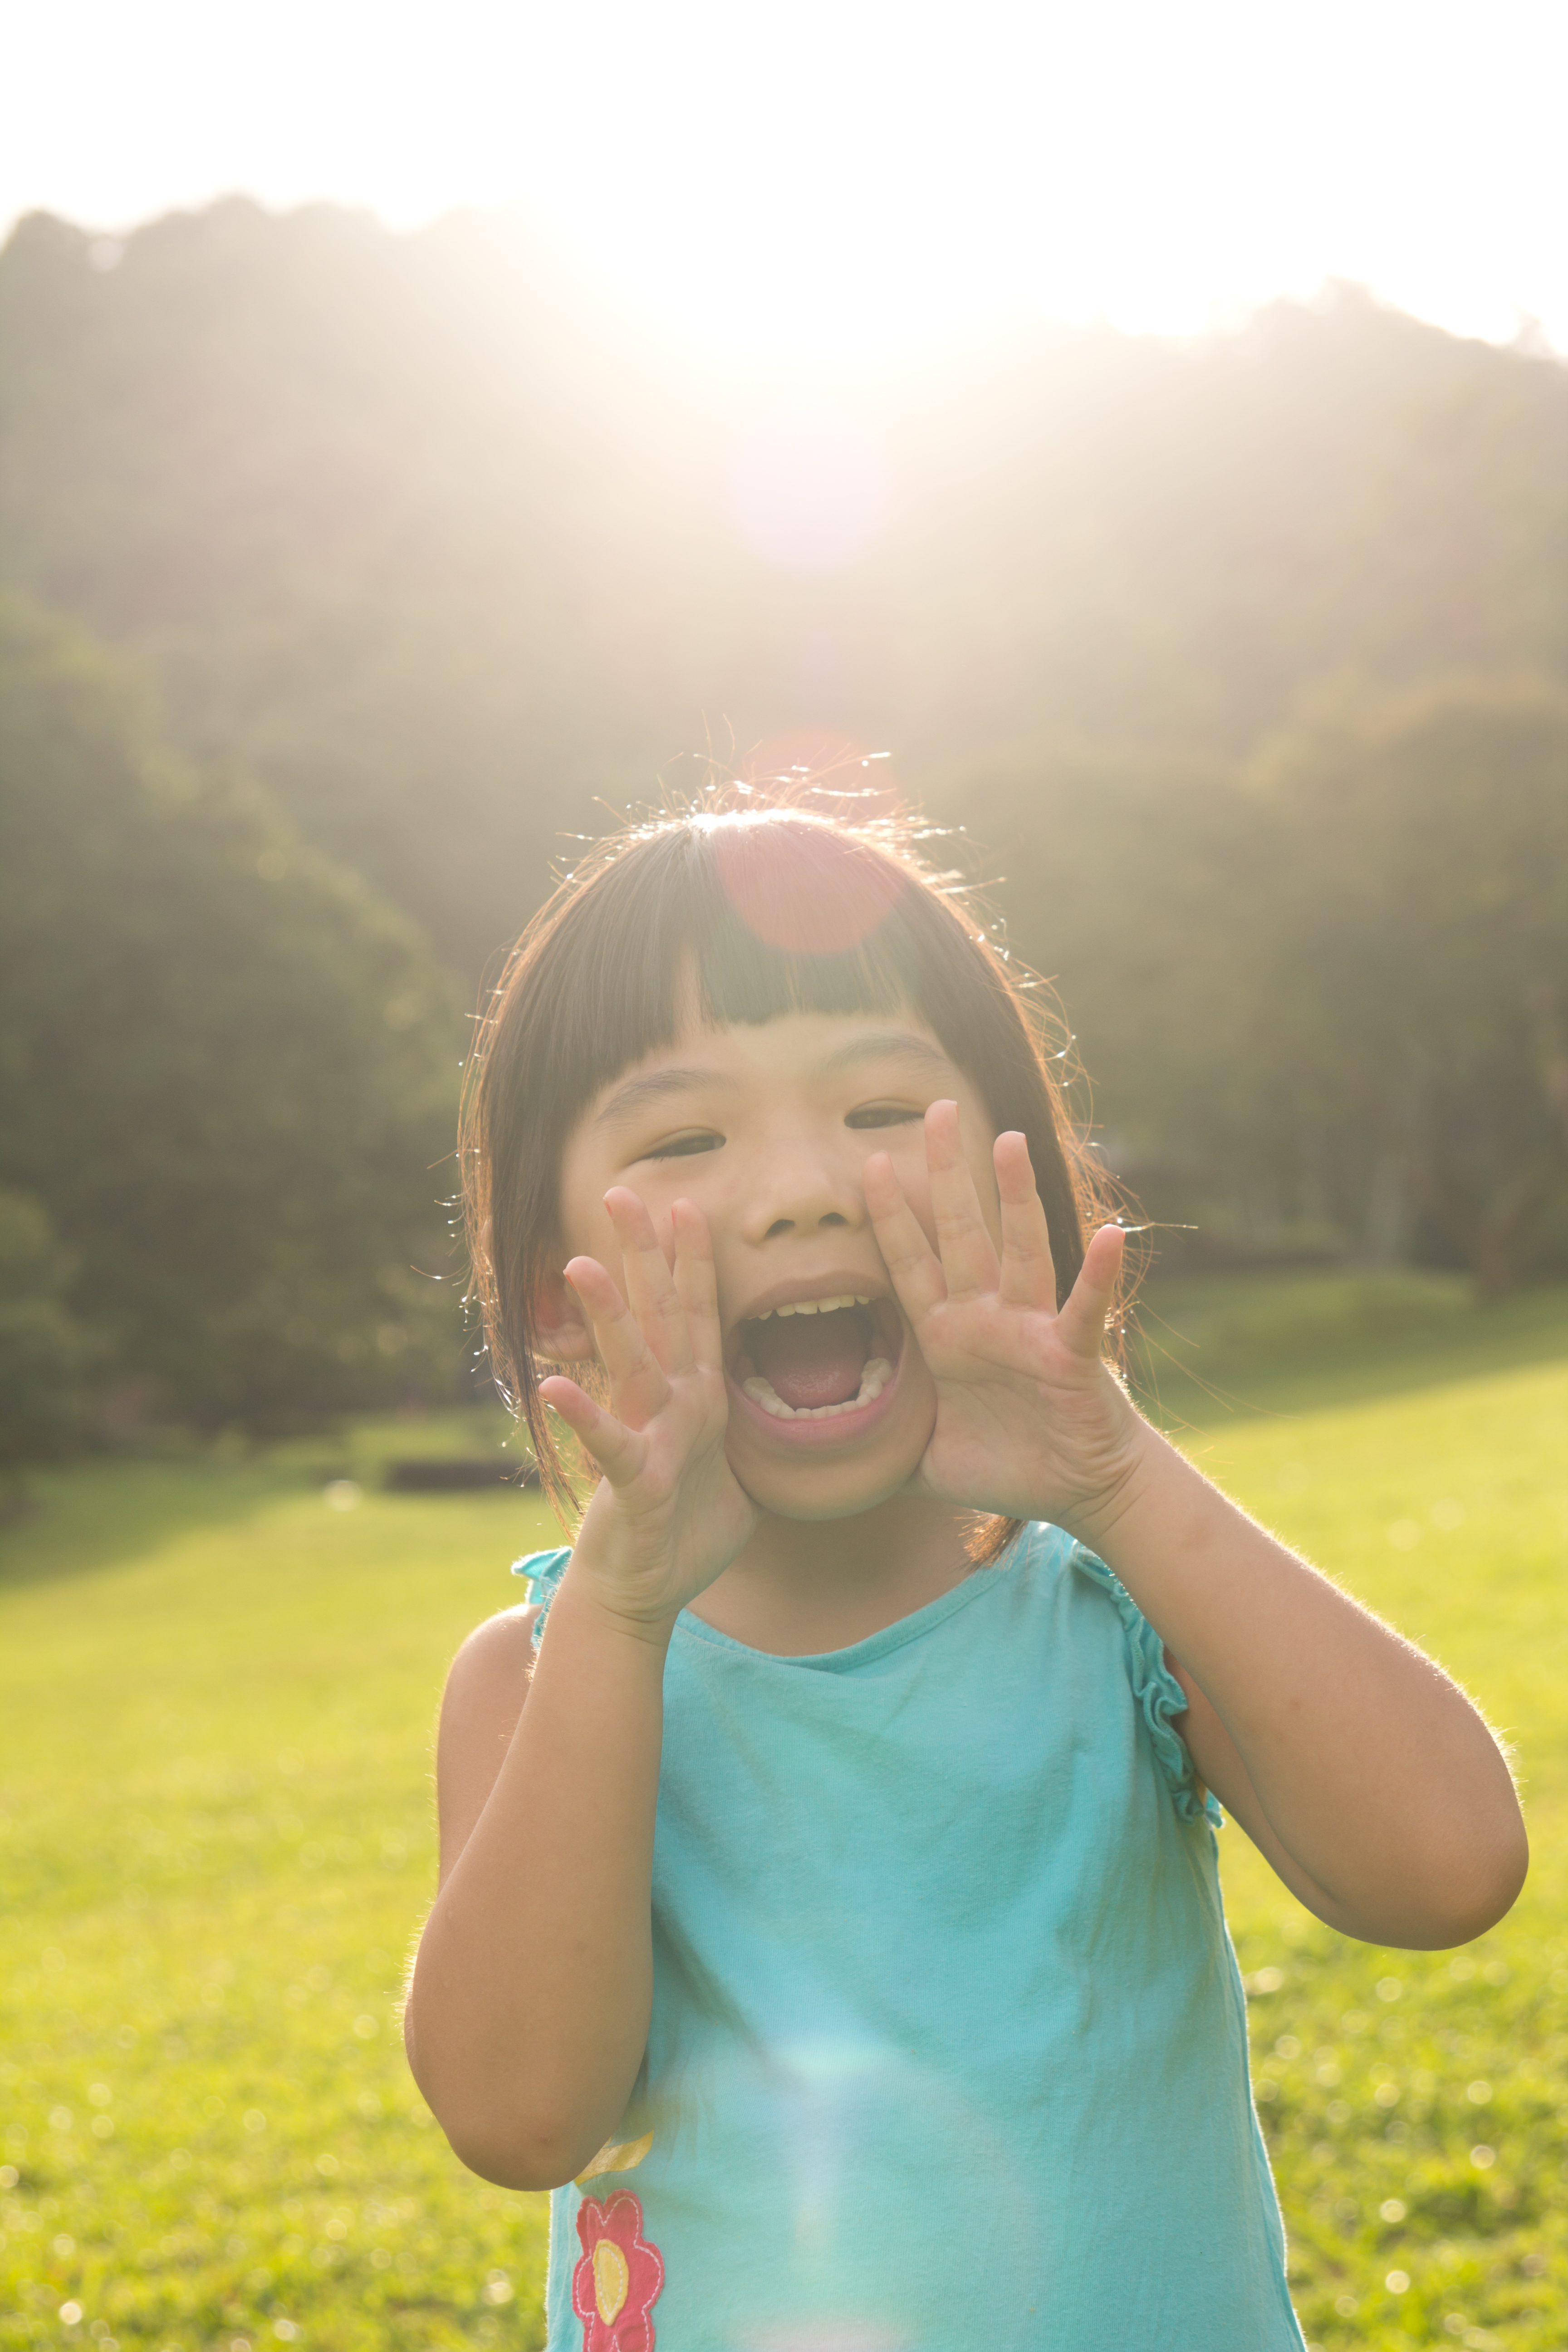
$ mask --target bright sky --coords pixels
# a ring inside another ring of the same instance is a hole
[[[1568,0],[19,0],[7,19],[0,90],[0,220],[40,205],[106,231],[237,189],[278,207],[329,197],[412,227],[458,205],[517,204],[560,223],[590,255],[682,331],[739,345],[830,352],[924,334],[1002,306],[1179,332],[1279,291],[1307,293],[1328,277],[1353,278],[1420,316],[1506,341],[1531,316],[1568,352]]]

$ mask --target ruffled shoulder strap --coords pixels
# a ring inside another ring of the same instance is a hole
[[[1187,1698],[1166,1663],[1162,1641],[1108,1564],[1081,1544],[1074,1542],[1070,1564],[1102,1587],[1112,1598],[1122,1623],[1131,1688],[1147,1727],[1157,1764],[1171,1789],[1178,1815],[1188,1822],[1205,1818],[1215,1827],[1223,1825],[1224,1815],[1213,1793],[1202,1790],[1189,1749],[1171,1719],[1187,1709]]]
[[[539,1605],[540,1612],[533,1628],[533,1643],[537,1645],[550,1605],[571,1556],[570,1548],[561,1548],[525,1556],[512,1564],[510,1573],[529,1580],[531,1600]]]

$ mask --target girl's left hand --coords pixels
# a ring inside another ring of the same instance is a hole
[[[943,1100],[926,1111],[925,1138],[937,1250],[909,1203],[888,1154],[868,1160],[862,1181],[877,1238],[899,1298],[936,1387],[938,1413],[916,1482],[949,1501],[1016,1517],[1047,1519],[1076,1533],[1090,1533],[1114,1513],[1147,1429],[1101,1357],[1103,1336],[1121,1260],[1122,1231],[1108,1224],[1093,1234],[1073,1290],[1058,1310],[1047,1225],[1022,1133],[1003,1133],[994,1146],[1002,1237],[1000,1259],[961,1146],[957,1106]]]

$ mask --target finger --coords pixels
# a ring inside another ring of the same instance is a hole
[[[676,1257],[674,1281],[685,1318],[691,1356],[699,1365],[718,1366],[722,1360],[722,1339],[711,1238],[705,1216],[691,1202],[682,1199],[672,1204]]]
[[[690,1370],[693,1359],[684,1308],[651,1217],[640,1197],[626,1187],[613,1187],[605,1196],[605,1207],[622,1250],[627,1302],[652,1353],[668,1374]]]
[[[898,1297],[911,1322],[916,1325],[946,1298],[947,1287],[942,1266],[907,1200],[889,1154],[881,1152],[871,1155],[863,1166],[862,1183],[877,1241]]]
[[[1121,1227],[1108,1223],[1090,1238],[1081,1269],[1058,1319],[1058,1334],[1073,1352],[1086,1359],[1098,1358],[1103,1351],[1107,1318],[1112,1306],[1122,1261],[1125,1237]]]
[[[928,1108],[925,1118],[925,1146],[939,1250],[949,1297],[958,1301],[997,1289],[999,1267],[993,1238],[986,1226],[973,1177],[963,1150],[957,1103],[939,1100]]]
[[[581,1302],[599,1356],[607,1374],[616,1412],[633,1427],[642,1427],[668,1401],[671,1389],[663,1370],[648,1346],[637,1320],[612,1278],[596,1261],[581,1256],[569,1262],[563,1274]]]
[[[999,1290],[1003,1302],[1012,1307],[1055,1313],[1058,1302],[1047,1218],[1040,1202],[1025,1135],[1015,1131],[998,1136],[993,1152],[999,1192],[1003,1246]]]
[[[552,1375],[540,1382],[538,1393],[569,1426],[584,1450],[614,1486],[624,1486],[636,1477],[646,1457],[646,1441],[600,1407],[578,1384],[563,1375]]]

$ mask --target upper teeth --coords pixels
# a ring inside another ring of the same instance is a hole
[[[782,1305],[764,1311],[752,1319],[763,1320],[775,1317],[835,1311],[846,1307],[869,1305],[868,1296],[846,1294],[815,1300],[804,1300]]]

